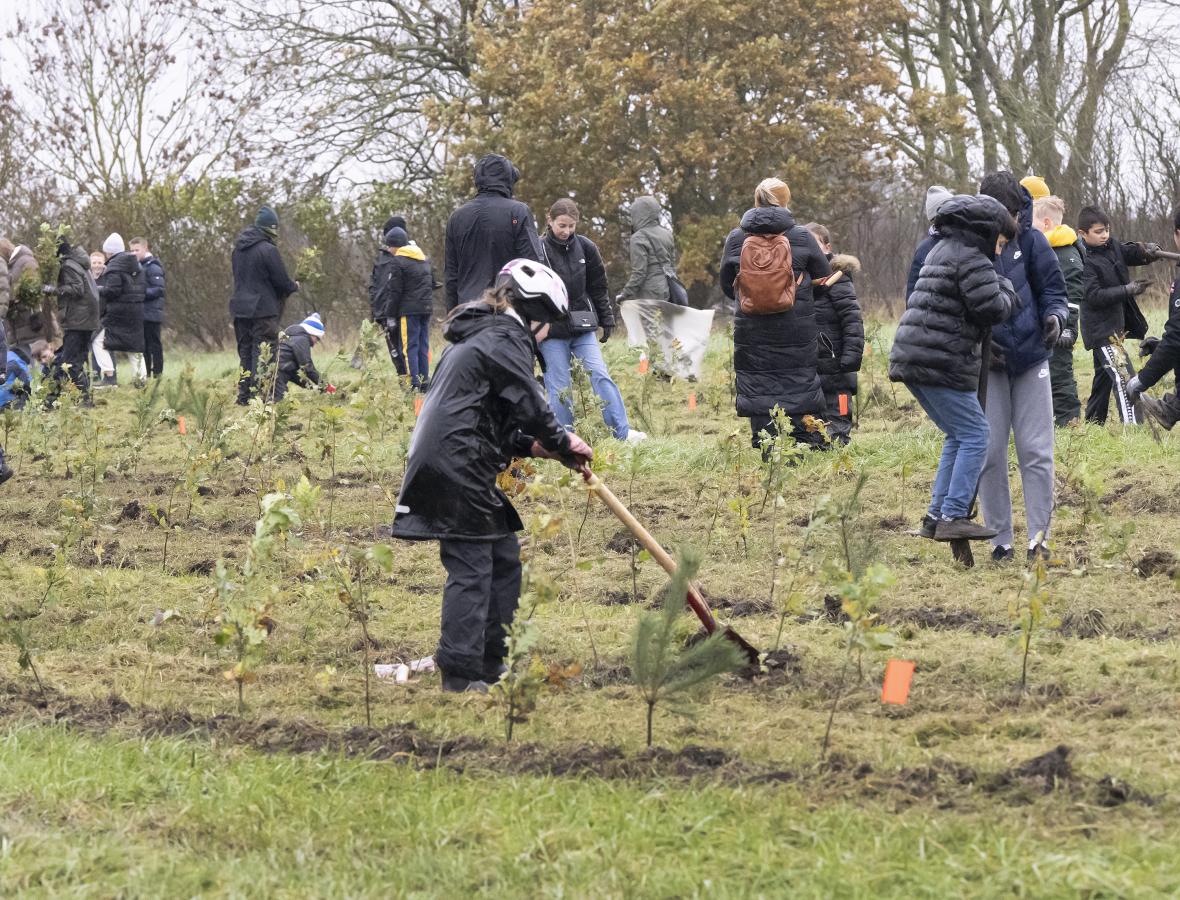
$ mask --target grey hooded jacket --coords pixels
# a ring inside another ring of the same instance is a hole
[[[659,224],[662,210],[657,199],[648,195],[635,199],[630,208],[632,233],[630,244],[631,276],[622,290],[621,300],[641,298],[669,301],[668,275],[674,273],[674,245],[672,232]]]

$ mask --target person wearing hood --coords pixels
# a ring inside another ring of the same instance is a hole
[[[273,398],[276,402],[284,399],[289,383],[308,388],[321,386],[321,377],[312,359],[312,350],[324,338],[325,328],[319,313],[313,313],[302,321],[284,329],[279,337]],[[325,385],[326,392],[333,393],[335,388]]]
[[[852,399],[857,393],[857,383],[864,350],[863,316],[855,293],[854,278],[860,271],[860,262],[855,256],[833,253],[830,232],[823,224],[811,223],[805,227],[813,234],[834,272],[826,283],[814,285],[815,311],[818,334],[818,370],[827,408],[824,416],[829,436],[846,445],[850,442],[852,427]]]
[[[663,212],[658,200],[651,196],[641,196],[632,202],[629,212],[631,235],[629,243],[630,275],[619,297],[620,302],[636,299],[651,299],[669,302],[679,302],[670,293],[669,277],[675,277],[675,254],[674,239],[671,230],[660,224]]]
[[[768,178],[756,186],[754,207],[744,214],[738,227],[727,236],[720,264],[720,285],[726,297],[734,299],[744,241],[751,235],[784,235],[789,243],[795,288],[794,305],[786,311],[760,315],[746,315],[739,304],[735,312],[733,363],[737,389],[736,414],[750,419],[753,447],[762,447],[763,433],[778,437],[771,412],[777,407],[790,417],[794,441],[823,450],[828,446],[821,431],[807,418],[822,419],[827,404],[818,373],[817,332],[812,283],[832,274],[828,259],[809,230],[797,224],[788,207],[791,197],[787,184],[776,178]]]
[[[411,241],[403,227],[394,226],[385,235],[382,259],[374,269],[374,287],[371,291],[373,319],[384,324],[391,355],[397,368],[403,345],[407,350],[397,374],[404,375],[407,364],[412,387],[425,391],[429,381],[429,328],[433,305],[434,278],[430,262],[422,250]]]
[[[107,266],[97,281],[100,300],[100,329],[91,346],[102,372],[104,385],[114,385],[116,380],[113,352],[123,352],[128,354],[135,385],[142,386],[147,379],[143,356],[144,348],[143,309],[146,290],[146,278],[135,254],[128,251],[121,235],[112,232],[102,244]]]
[[[90,399],[90,385],[86,365],[94,334],[100,327],[99,307],[100,303],[98,284],[91,272],[89,256],[83,247],[71,245],[66,237],[59,237],[56,251],[60,261],[57,285],[46,287],[46,292],[56,295],[60,324],[63,331],[63,341],[54,358],[52,374],[59,385],[66,377],[79,389],[85,403]],[[56,390],[50,393],[56,397]]]
[[[1032,197],[1008,170],[986,175],[980,184],[980,193],[997,199],[1017,221],[1017,237],[1006,245],[994,263],[997,271],[1010,280],[1022,303],[1008,319],[992,331],[991,361],[986,394],[986,411],[991,433],[987,459],[980,479],[979,500],[987,525],[998,532],[993,542],[993,561],[1002,562],[1015,558],[1008,458],[1009,436],[1014,439],[1024,497],[1028,543],[1027,558],[1047,557],[1054,498],[1054,416],[1048,362],[1068,319],[1066,285],[1057,259],[1045,236],[1033,226]]]
[[[569,430],[574,427],[574,412],[570,396],[572,360],[576,358],[589,376],[593,391],[603,402],[602,416],[615,438],[635,443],[646,439],[646,433],[631,428],[621,393],[611,378],[600,348],[597,331],[602,330],[602,344],[609,339],[615,325],[614,312],[610,303],[606,270],[597,246],[588,238],[576,233],[581,213],[573,199],[563,198],[553,204],[547,215],[547,229],[541,240],[545,261],[562,278],[570,304],[570,318],[552,324],[547,340],[539,346],[544,365],[544,379],[551,407],[560,423]]]
[[[588,464],[594,452],[581,438],[560,426],[534,377],[538,341],[544,341],[550,324],[569,315],[564,283],[551,269],[528,258],[506,264],[494,289],[450,312],[442,333],[451,345],[441,358],[414,429],[392,529],[393,537],[410,540],[438,540],[447,579],[443,594],[440,641],[434,657],[441,672],[444,692],[483,692],[505,672],[506,634],[518,605],[521,582],[520,546],[516,533],[524,527],[508,497],[497,487],[497,477],[517,457],[555,458],[574,469]]]
[[[474,179],[477,195],[453,213],[447,223],[445,239],[445,294],[447,311],[480,298],[486,289],[493,287],[503,266],[517,258],[541,261],[541,251],[535,223],[528,206],[514,198],[514,188],[521,174],[509,160],[499,154],[489,154],[478,160],[474,167]]]
[[[989,445],[989,422],[979,400],[983,343],[990,329],[1007,320],[1020,302],[1009,280],[997,273],[993,264],[999,245],[1016,237],[1016,222],[1002,205],[990,197],[958,195],[943,201],[933,219],[938,238],[931,247],[900,322],[890,351],[889,378],[906,386],[945,437],[928,508],[919,530],[923,537],[939,540],[987,540],[997,532],[970,520],[971,509]]]
[[[1084,245],[1074,230],[1063,223],[1065,207],[1063,199],[1047,194],[1037,197],[1034,192],[1034,224],[1046,237],[1057,258],[1066,287],[1069,313],[1067,320],[1051,356],[1049,364],[1055,423],[1059,428],[1080,420],[1081,408],[1073,365],[1073,350],[1079,334],[1079,313],[1083,295]],[[1030,176],[1021,182],[1032,193],[1034,188],[1040,189],[1044,181]]]
[[[51,295],[42,295],[38,303],[20,305],[20,284],[30,278],[35,286],[40,284],[37,260],[31,249],[25,245],[16,245],[7,238],[0,238],[0,257],[4,258],[8,277],[8,288],[7,296],[0,290],[0,313],[4,318],[6,334],[5,341],[8,348],[18,348],[27,354],[33,341],[43,339],[53,343],[57,337],[57,324]]]
[[[262,206],[253,223],[236,237],[231,259],[234,285],[229,304],[230,314],[233,318],[240,370],[236,403],[246,406],[256,387],[256,374],[265,345],[274,348],[287,297],[299,290],[299,284],[291,279],[275,244],[280,219],[270,206]]]
[[[907,300],[914,289],[922,267],[930,251],[940,238],[938,231],[934,226],[933,222],[942,204],[953,196],[949,189],[941,185],[933,185],[928,189],[925,199],[924,209],[927,221],[931,223],[926,236],[919,244],[915,251],[907,278],[906,295]]]

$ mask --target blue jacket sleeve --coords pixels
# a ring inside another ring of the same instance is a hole
[[[1069,318],[1068,301],[1065,281],[1059,262],[1046,237],[1040,231],[1033,229],[1027,233],[1026,251],[1031,257],[1025,267],[1038,309],[1038,316],[1041,323],[1050,315],[1056,316],[1063,328]]]
[[[914,254],[907,279],[906,291],[905,298],[907,302],[914,290],[922,268],[932,246],[933,245],[928,236],[917,247]]]
[[[162,265],[153,260],[145,270],[145,278],[146,282],[145,301],[163,300],[165,292],[165,274]]]

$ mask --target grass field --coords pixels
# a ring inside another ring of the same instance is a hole
[[[561,595],[536,613],[538,669],[546,678],[535,709],[506,742],[503,706],[485,697],[441,695],[436,676],[372,684],[372,725],[365,725],[365,664],[407,661],[433,652],[444,575],[433,544],[393,543],[389,566],[349,567],[347,549],[367,548],[393,513],[414,407],[381,358],[356,372],[341,354],[328,368],[342,392],[330,397],[297,391],[278,416],[229,406],[235,364],[229,354],[169,359],[169,378],[155,395],[125,387],[97,394],[97,408],[7,414],[0,422],[16,478],[0,489],[3,596],[0,654],[0,894],[30,896],[325,896],[762,897],[1155,896],[1180,891],[1177,753],[1180,611],[1180,437],[1083,425],[1058,431],[1058,509],[1022,691],[1021,618],[1037,588],[1024,565],[956,567],[946,547],[907,536],[924,509],[940,442],[906,391],[885,378],[889,329],[875,327],[861,380],[860,424],[851,447],[771,470],[749,446],[746,422],[733,417],[726,336],[716,334],[700,384],[670,384],[637,375],[634,352],[613,341],[606,352],[635,422],[653,436],[636,451],[608,437],[584,388],[574,397],[601,476],[668,547],[693,546],[704,555],[699,581],[721,617],[771,656],[756,677],[723,676],[678,714],[657,708],[653,749],[644,746],[645,709],[629,674],[633,628],[667,578],[652,561],[635,556],[620,524],[554,463],[540,462],[515,502],[535,534],[524,543],[534,572],[557,583]],[[839,595],[853,576],[875,563],[892,574],[875,610],[897,646],[848,657]],[[239,713],[234,645],[214,641],[241,606],[266,612],[245,668]],[[254,537],[264,495],[297,494],[301,524],[281,532],[261,555]],[[908,705],[882,705],[880,681],[888,657],[917,663]],[[369,602],[368,643],[340,595]],[[1080,347],[1075,360],[1084,398],[1091,369]],[[840,507],[847,525],[815,523]],[[830,753],[820,746],[835,701]],[[863,473],[859,505],[848,503]]]

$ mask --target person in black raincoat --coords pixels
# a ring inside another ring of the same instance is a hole
[[[527,260],[514,260],[506,267],[497,287],[476,301],[461,305],[451,312],[442,334],[451,345],[439,362],[414,431],[392,531],[395,538],[440,541],[440,558],[448,574],[443,598],[440,642],[434,658],[443,675],[444,691],[483,691],[504,672],[506,628],[512,623],[519,599],[521,571],[517,533],[524,525],[495,480],[514,457],[534,456],[559,459],[572,468],[590,461],[592,450],[580,437],[560,427],[534,377],[538,340],[544,340],[550,322],[564,318],[569,308],[561,279],[546,266]]]
[[[262,206],[253,225],[243,230],[236,239],[231,259],[234,283],[229,309],[233,320],[241,373],[238,385],[237,405],[246,405],[255,387],[255,375],[263,345],[274,347],[287,297],[299,290],[299,283],[290,279],[275,242],[278,233],[279,217],[269,206]]]
[[[122,238],[118,233],[112,233],[103,244],[103,250],[107,257],[106,268],[97,280],[100,302],[101,331],[92,348],[100,362],[106,384],[114,384],[113,352],[124,352],[128,354],[135,383],[141,385],[146,375],[143,357],[144,345],[143,310],[146,291],[146,280],[144,272],[135,254],[128,251]]]
[[[494,286],[501,270],[509,261],[520,258],[541,261],[541,247],[533,216],[525,204],[513,198],[514,187],[521,174],[515,166],[503,156],[491,154],[480,159],[474,166],[474,180],[478,195],[451,214],[446,228],[444,269],[446,306],[448,311],[460,304],[478,300],[485,290]]]
[[[821,432],[809,428],[803,417],[822,418],[826,404],[818,373],[817,338],[812,281],[832,274],[829,263],[810,231],[796,223],[789,210],[790,192],[787,185],[774,177],[759,184],[755,194],[756,206],[744,214],[739,225],[726,239],[721,262],[720,283],[725,296],[733,300],[744,240],[750,234],[785,234],[790,244],[797,285],[794,306],[788,311],[767,315],[746,315],[736,308],[734,326],[734,365],[737,393],[737,415],[750,418],[753,446],[760,447],[763,430],[775,437],[771,411],[777,406],[792,419],[792,437],[801,444],[821,449],[827,447]]]

